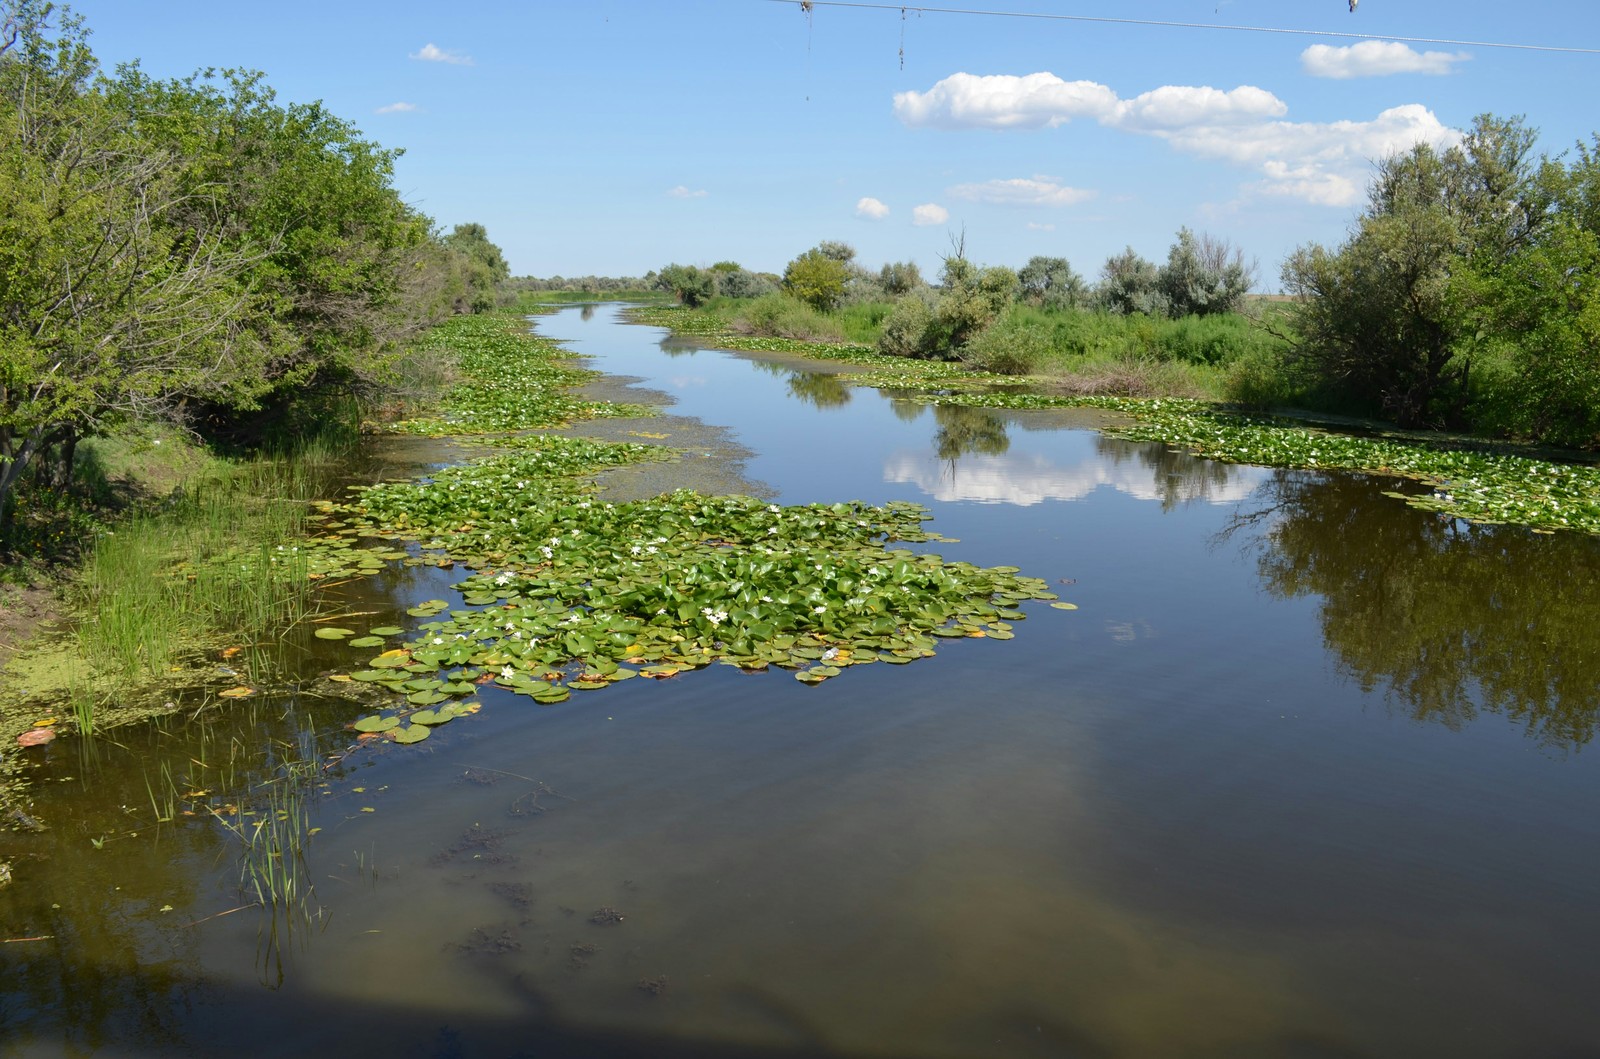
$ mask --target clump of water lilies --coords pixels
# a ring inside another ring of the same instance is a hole
[[[644,458],[652,447],[552,438],[549,445],[444,470],[426,483],[387,483],[362,490],[340,510],[347,526],[364,533],[390,533],[423,541],[477,568],[458,585],[465,607],[434,600],[411,611],[423,620],[407,644],[379,655],[349,676],[405,693],[408,706],[426,706],[469,691],[479,679],[547,704],[637,676],[666,677],[718,661],[750,670],[783,667],[807,683],[821,682],[856,664],[900,664],[933,655],[937,639],[953,637],[1008,639],[1026,601],[1058,599],[1040,580],[1023,576],[1013,567],[983,568],[889,545],[941,540],[923,529],[926,509],[900,501],[879,507],[858,502],[783,506],[744,496],[709,496],[685,490],[624,504],[598,501],[577,478],[540,470],[538,460],[570,471],[585,460]],[[365,719],[368,729],[425,738],[406,726],[421,723],[398,712]]]
[[[1134,440],[1154,440],[1181,446],[1210,459],[1291,467],[1348,469],[1411,477],[1437,486],[1428,494],[1391,494],[1415,506],[1482,523],[1513,523],[1546,530],[1567,529],[1600,534],[1600,469],[1592,465],[1561,463],[1510,454],[1446,448],[1431,443],[1335,434],[1260,417],[1162,408],[1142,413],[1140,422],[1118,432]]]
[[[398,422],[390,428],[400,432],[433,436],[499,433],[557,426],[576,420],[641,414],[637,406],[585,400],[567,391],[598,374],[563,362],[573,355],[549,339],[531,333],[521,315],[495,314],[483,316],[457,317],[430,332],[424,343],[448,350],[466,380],[447,391],[436,415]]]

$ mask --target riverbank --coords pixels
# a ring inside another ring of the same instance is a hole
[[[1407,504],[1473,523],[1522,525],[1539,532],[1570,531],[1600,535],[1600,470],[1593,455],[1451,435],[1396,430],[1381,424],[1287,412],[1272,414],[1246,412],[1222,403],[1191,398],[1117,396],[1094,392],[1100,385],[1080,385],[1069,375],[1001,376],[956,364],[883,356],[867,345],[741,335],[728,331],[715,315],[679,307],[650,307],[628,311],[635,321],[668,328],[716,347],[761,354],[774,353],[826,363],[848,362],[866,369],[842,374],[848,381],[894,391],[929,404],[1004,409],[1095,407],[1123,414],[1132,422],[1105,427],[1112,436],[1160,443],[1217,461],[1272,467],[1359,471],[1415,480],[1433,486],[1432,492],[1390,494]]]

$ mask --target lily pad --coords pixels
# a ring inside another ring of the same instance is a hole
[[[425,725],[413,724],[405,727],[393,729],[389,734],[390,738],[397,743],[408,744],[419,742],[427,738],[431,733],[429,728]]]
[[[387,731],[398,727],[401,722],[396,716],[372,715],[358,720],[351,726],[358,732],[374,733]]]
[[[354,630],[336,627],[319,627],[314,632],[314,636],[320,639],[331,640],[344,640],[356,634]]]

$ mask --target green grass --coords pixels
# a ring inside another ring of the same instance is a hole
[[[282,545],[305,535],[312,500],[325,494],[340,457],[338,443],[311,442],[289,455],[235,461],[216,459],[160,508],[129,517],[102,532],[88,553],[74,591],[82,611],[77,633],[80,656],[97,677],[120,684],[161,677],[178,657],[199,645],[227,640],[251,641],[304,619],[316,606],[308,557]]]

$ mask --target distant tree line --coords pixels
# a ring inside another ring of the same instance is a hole
[[[372,393],[407,338],[446,314],[489,307],[508,269],[481,225],[465,225],[441,236],[428,218],[401,200],[392,183],[396,151],[383,149],[319,103],[281,105],[258,72],[208,69],[185,79],[157,80],[130,64],[108,74],[99,69],[81,19],[38,0],[0,2],[0,223],[0,520],[24,474],[65,485],[78,441],[147,418],[178,421],[200,431],[245,438],[298,404],[321,395]]]

